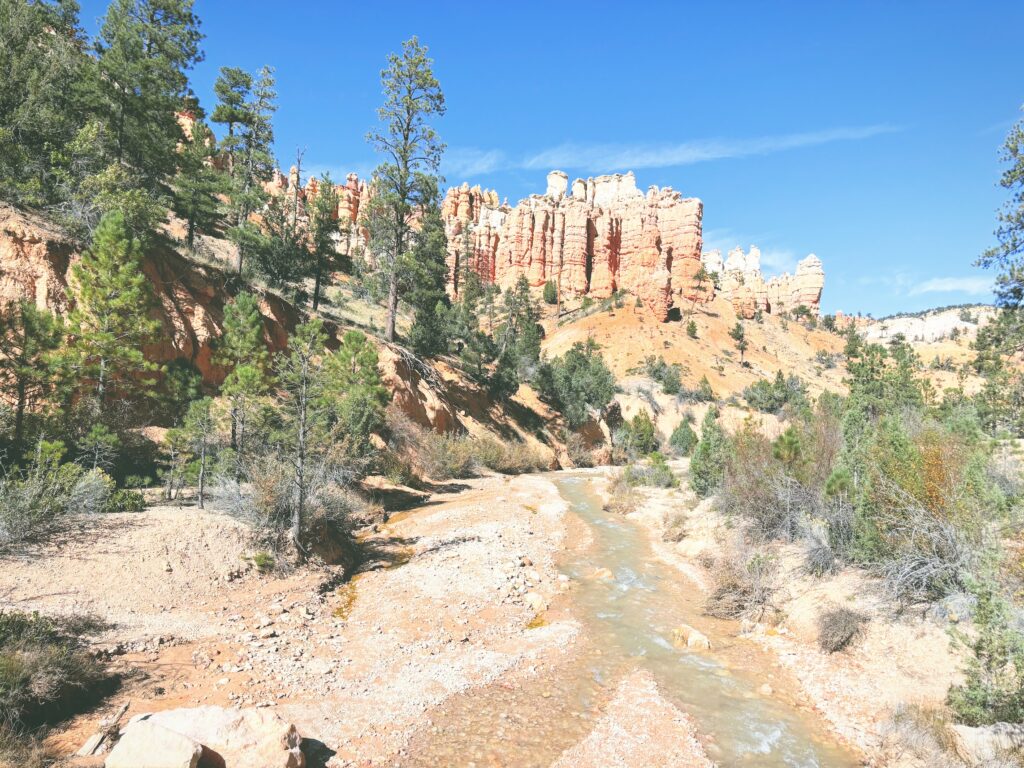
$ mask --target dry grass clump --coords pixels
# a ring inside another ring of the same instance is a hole
[[[834,653],[842,650],[847,647],[861,631],[868,618],[865,615],[843,606],[823,610],[818,617],[818,642],[821,649],[827,653]]]
[[[641,495],[622,473],[619,473],[609,488],[608,498],[604,505],[605,511],[623,515],[629,514],[637,510],[642,500]]]
[[[759,550],[751,551],[742,547],[732,547],[716,560],[712,567],[713,588],[705,603],[705,613],[718,618],[761,620],[776,613],[777,609],[773,601],[777,586],[779,569],[777,559],[769,553]]]
[[[417,466],[424,475],[434,480],[444,480],[476,476],[482,468],[505,474],[517,474],[548,469],[551,463],[550,456],[543,448],[520,441],[503,441],[491,436],[478,438],[467,434],[437,433],[420,427],[395,408],[388,408],[386,418],[389,435],[389,448],[396,458],[393,463]],[[403,465],[403,480],[407,472]]]

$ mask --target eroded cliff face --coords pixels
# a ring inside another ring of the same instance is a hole
[[[145,253],[143,269],[152,284],[155,303],[151,313],[162,325],[159,341],[143,350],[149,360],[159,363],[185,359],[195,366],[207,384],[219,384],[225,373],[213,362],[213,341],[221,335],[224,305],[230,298],[227,274],[215,268],[198,264],[165,247],[157,247]],[[0,304],[28,298],[39,307],[64,316],[72,306],[67,287],[70,269],[80,256],[80,248],[57,228],[37,216],[0,203]],[[265,336],[271,351],[284,349],[289,331],[297,322],[297,314],[293,307],[271,293],[260,296]]]
[[[709,301],[714,295],[709,281],[701,284],[695,279],[700,269],[702,201],[685,197],[670,188],[650,187],[646,195],[638,189],[632,173],[575,180],[570,187],[567,175],[560,171],[549,173],[546,193],[527,198],[514,207],[498,202],[497,192],[464,185],[447,191],[442,210],[448,237],[449,287],[457,295],[465,270],[471,270],[485,280],[507,289],[524,274],[532,287],[553,280],[563,296],[606,298],[619,289],[636,294],[659,320],[667,320],[670,310],[680,302]]]
[[[824,284],[824,273],[821,261],[812,253],[799,262],[793,275],[786,273],[765,280],[760,265],[761,252],[756,246],[751,246],[748,253],[739,248],[733,248],[724,261],[719,250],[706,251],[701,258],[707,272],[718,274],[721,295],[730,301],[738,316],[748,319],[754,317],[757,312],[776,314],[793,310],[802,305],[818,315],[820,307],[820,299]]]

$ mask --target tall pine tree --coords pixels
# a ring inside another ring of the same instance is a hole
[[[130,235],[121,213],[106,214],[97,229],[92,244],[72,270],[74,305],[69,317],[67,340],[57,359],[62,371],[62,378],[70,396],[83,399],[93,416],[102,421],[110,405],[117,399],[134,400],[149,389],[153,381],[152,372],[158,367],[145,359],[143,347],[155,340],[160,323],[148,315],[153,303],[149,282],[143,270],[143,261],[139,241]]]
[[[369,135],[369,142],[386,158],[373,173],[374,196],[369,206],[368,227],[371,234],[371,250],[386,293],[387,314],[385,336],[388,341],[394,341],[404,262],[410,250],[414,218],[436,200],[440,162],[444,147],[428,121],[445,113],[445,101],[426,48],[414,37],[402,44],[402,53],[388,56],[388,66],[380,73],[386,101],[377,111],[383,127]]]

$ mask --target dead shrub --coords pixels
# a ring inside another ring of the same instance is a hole
[[[817,619],[819,648],[827,653],[834,653],[845,649],[860,632],[868,617],[844,606],[839,606],[822,611]]]
[[[593,467],[595,465],[593,452],[588,448],[585,439],[579,434],[568,430],[564,438],[565,445],[567,454],[574,467],[581,468]]]
[[[608,498],[604,505],[604,510],[617,514],[626,515],[636,511],[641,502],[640,493],[628,481],[623,475],[623,473],[619,473],[610,487]]]
[[[677,543],[684,540],[687,535],[685,526],[686,526],[687,517],[685,513],[674,513],[668,517],[665,523],[662,538],[665,542]]]
[[[719,618],[761,620],[777,611],[773,599],[777,589],[778,567],[777,559],[768,552],[757,550],[751,551],[742,547],[730,548],[715,561],[712,568],[713,588],[705,603],[705,614]]]

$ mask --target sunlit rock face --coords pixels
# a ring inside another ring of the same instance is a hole
[[[717,275],[721,295],[730,301],[738,316],[749,319],[759,312],[778,314],[793,310],[802,305],[815,314],[820,312],[820,299],[824,284],[824,273],[821,260],[812,253],[799,262],[794,274],[785,273],[765,280],[760,267],[761,253],[757,247],[752,245],[747,253],[736,247],[723,259],[721,251],[716,249],[703,253],[701,259],[706,271]]]
[[[620,290],[636,294],[659,320],[667,319],[672,308],[680,302],[708,301],[714,296],[709,282],[696,280],[700,267],[702,202],[697,198],[686,198],[670,188],[650,187],[646,194],[637,188],[633,173],[608,175],[570,181],[565,173],[555,170],[548,174],[545,194],[528,196],[514,207],[499,202],[498,193],[465,184],[447,190],[442,212],[448,237],[449,289],[456,295],[467,271],[475,272],[483,280],[507,288],[524,275],[532,287],[553,280],[563,296],[605,298]]]

